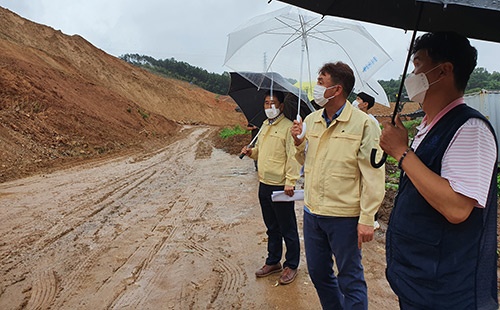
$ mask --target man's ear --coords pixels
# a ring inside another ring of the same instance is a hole
[[[442,64],[441,69],[441,74],[445,76],[453,75],[453,71],[454,67],[452,63],[450,62],[446,62]]]

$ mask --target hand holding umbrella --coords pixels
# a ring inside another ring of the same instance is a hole
[[[304,124],[299,116],[296,121],[295,119],[291,128],[291,133],[295,143],[295,145],[300,145],[304,141],[305,129],[305,122]]]
[[[250,156],[252,152],[251,146],[253,145],[257,138],[260,132],[260,130],[246,147],[245,145],[242,150],[240,155],[239,156],[240,159],[242,159],[245,155]]]
[[[395,118],[395,124],[388,120],[382,123],[383,127],[382,134],[380,140],[380,145],[384,152],[399,160],[408,148],[408,133],[399,116]]]

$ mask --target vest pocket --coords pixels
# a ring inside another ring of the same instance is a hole
[[[438,270],[440,261],[440,242],[428,243],[420,238],[416,238],[393,231],[391,238],[391,256],[394,269],[398,271],[400,277],[410,279],[410,282],[415,282],[431,290],[439,288]]]

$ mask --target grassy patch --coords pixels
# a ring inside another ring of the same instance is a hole
[[[398,161],[391,156],[387,156],[386,165],[386,180],[385,189],[387,190],[391,189],[397,191],[399,187],[400,171],[401,170],[397,168],[398,164]]]
[[[497,176],[497,191],[498,189],[497,193],[497,196],[500,196],[500,174],[498,175]]]
[[[251,132],[243,128],[238,125],[237,125],[232,128],[224,128],[219,132],[219,136],[224,139],[237,135],[249,134]]]
[[[140,109],[137,109],[138,113],[140,114],[142,118],[146,120],[148,117],[149,119],[149,114],[146,112]]]
[[[404,120],[403,124],[408,131],[409,137],[412,140],[416,133],[416,127],[420,125],[422,119],[421,118],[413,120],[405,121]]]

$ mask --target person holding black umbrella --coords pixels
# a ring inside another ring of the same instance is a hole
[[[264,222],[266,226],[268,239],[267,250],[267,256],[264,266],[259,269],[255,273],[257,277],[265,277],[273,273],[282,272],[278,282],[284,285],[293,282],[297,275],[300,258],[300,244],[296,216],[294,208],[294,201],[278,202],[272,201],[273,191],[284,191],[286,195],[293,196],[296,182],[299,177],[300,167],[294,157],[295,153],[294,143],[290,133],[292,122],[283,115],[285,97],[283,92],[277,91],[268,91],[265,96],[264,108],[268,119],[262,125],[255,147],[243,146],[242,153],[257,161],[259,181],[259,199]],[[285,260],[282,267],[281,263],[283,248],[283,240],[286,246]]]
[[[390,217],[386,236],[387,278],[393,290],[399,298],[401,309],[498,309],[497,266],[497,141],[490,123],[482,114],[466,105],[463,95],[470,76],[476,66],[477,52],[466,37],[452,32],[435,32],[424,34],[417,39],[412,50],[414,70],[406,79],[405,86],[410,100],[421,103],[425,116],[412,143],[408,145],[408,133],[398,116],[395,125],[384,122],[380,145],[386,153],[399,160],[399,166],[402,170],[398,193]]]
[[[382,203],[385,192],[385,170],[373,168],[370,163],[370,153],[373,148],[380,149],[378,142],[380,130],[368,115],[352,106],[346,99],[354,87],[355,78],[352,70],[345,62],[326,63],[320,70],[314,90],[314,101],[323,108],[309,114],[305,119],[306,129],[303,137],[302,122],[295,120],[291,130],[297,150],[296,158],[300,164],[304,164],[304,241],[308,271],[317,292],[323,309],[368,309],[367,289],[362,262],[361,248],[363,243],[373,240],[374,232],[374,215]],[[334,256],[338,274],[333,273]]]

